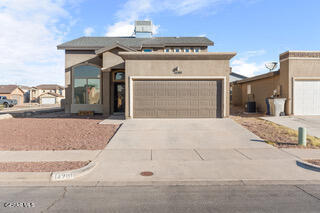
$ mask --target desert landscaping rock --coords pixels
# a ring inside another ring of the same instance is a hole
[[[71,170],[78,169],[87,165],[88,165],[89,161],[65,161],[59,162],[61,161],[57,162],[10,162],[0,163],[0,172],[51,172],[66,171]]]
[[[99,125],[100,120],[95,119],[75,118],[17,118],[14,119],[0,120],[1,137],[0,138],[0,150],[17,151],[22,150],[26,151],[31,150],[99,150],[104,149],[106,145],[115,133],[119,125]]]

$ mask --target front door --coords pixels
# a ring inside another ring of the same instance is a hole
[[[115,81],[114,86],[114,112],[119,112],[124,113],[125,111],[125,83],[116,83]]]

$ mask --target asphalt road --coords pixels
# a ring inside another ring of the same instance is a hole
[[[178,213],[231,212],[282,212],[295,213],[320,212],[320,185],[272,185],[268,186],[185,186],[115,187],[0,187],[0,212],[84,212],[88,213],[95,212],[128,212],[133,213],[137,212]]]

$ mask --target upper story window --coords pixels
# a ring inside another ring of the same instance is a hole
[[[174,52],[180,52],[180,48],[176,48],[175,47]]]
[[[195,47],[194,52],[200,52],[200,48],[196,48]]]
[[[188,52],[186,53],[190,52],[190,49],[189,48],[185,48],[184,51],[184,52]]]
[[[150,49],[144,49],[143,52],[152,52],[154,50]]]
[[[73,70],[73,103],[76,104],[101,104],[100,77],[101,77],[100,68],[90,65],[82,65],[75,67]]]
[[[171,52],[171,49],[170,48],[166,48],[164,52]]]

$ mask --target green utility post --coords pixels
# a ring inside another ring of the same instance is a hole
[[[299,127],[298,132],[298,137],[299,145],[306,146],[307,144],[307,139],[306,139],[307,137],[306,128],[302,127]]]

